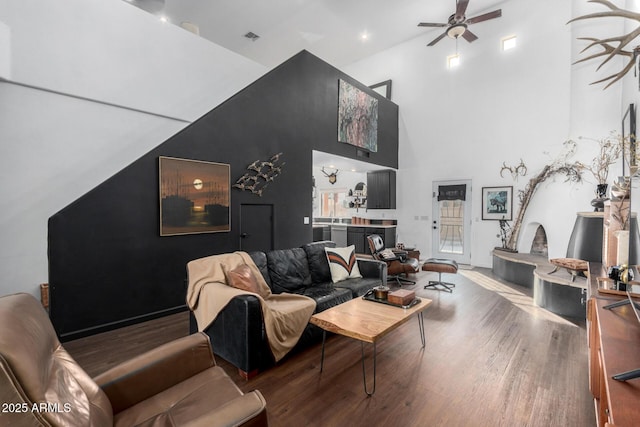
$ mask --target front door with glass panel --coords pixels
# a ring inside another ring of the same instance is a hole
[[[471,259],[470,246],[471,208],[471,180],[461,180],[459,181],[439,181],[433,182],[432,252],[433,257],[451,259],[463,264],[469,264]]]

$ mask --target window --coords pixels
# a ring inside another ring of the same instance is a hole
[[[350,216],[347,205],[347,189],[339,188],[340,189],[320,190],[320,216],[325,217],[346,217]]]
[[[502,39],[501,44],[502,42],[502,50],[505,51],[516,48],[517,42],[517,38],[514,34],[513,36],[506,37]]]
[[[460,254],[464,253],[464,242],[463,238],[464,234],[464,201],[460,200],[443,200],[439,202],[440,208],[440,228],[439,251],[443,253]]]

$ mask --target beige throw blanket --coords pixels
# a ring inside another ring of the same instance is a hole
[[[279,294],[272,294],[261,273],[249,255],[243,251],[225,254],[212,256],[191,261],[187,264],[188,276],[187,304],[193,312],[197,322],[199,331],[204,330],[214,321],[219,313],[235,296],[247,294],[256,296],[260,300],[268,341],[275,360],[278,361],[288,353],[298,341],[316,307],[315,301],[307,296],[283,293]],[[248,265],[266,297],[264,298],[257,294],[228,286],[223,267],[228,271],[243,264]]]

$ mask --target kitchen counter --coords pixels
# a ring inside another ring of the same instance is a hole
[[[355,227],[374,228],[378,228],[382,229],[391,228],[395,228],[398,226],[396,225],[392,225],[372,224],[348,224],[348,227]]]
[[[396,242],[396,231],[397,225],[369,224],[353,224],[338,222],[325,222],[319,221],[313,223],[314,241],[325,240],[331,240],[335,242],[338,247],[345,247],[350,245],[354,245],[357,254],[370,254],[369,246],[367,237],[372,234],[377,234],[382,237],[386,247],[394,247]],[[383,220],[373,220],[377,222]]]
[[[337,226],[358,227],[381,228],[394,228],[398,225],[393,225],[371,224],[358,224],[338,223],[340,222],[332,223],[318,222],[314,222],[313,227]]]

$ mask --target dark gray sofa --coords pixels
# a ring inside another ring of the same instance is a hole
[[[285,292],[304,295],[314,299],[317,305],[315,312],[320,312],[356,297],[360,297],[375,286],[386,283],[386,263],[370,259],[357,259],[358,267],[363,278],[349,279],[333,284],[324,247],[335,247],[335,243],[330,241],[323,241],[310,243],[298,248],[249,253],[274,294]],[[203,331],[210,337],[215,353],[238,368],[242,376],[249,377],[275,363],[267,342],[261,308],[258,298],[251,295],[242,295],[234,298],[219,314],[215,321]],[[294,350],[302,348],[321,339],[321,329],[309,323]],[[191,314],[191,333],[197,331],[197,326]]]

